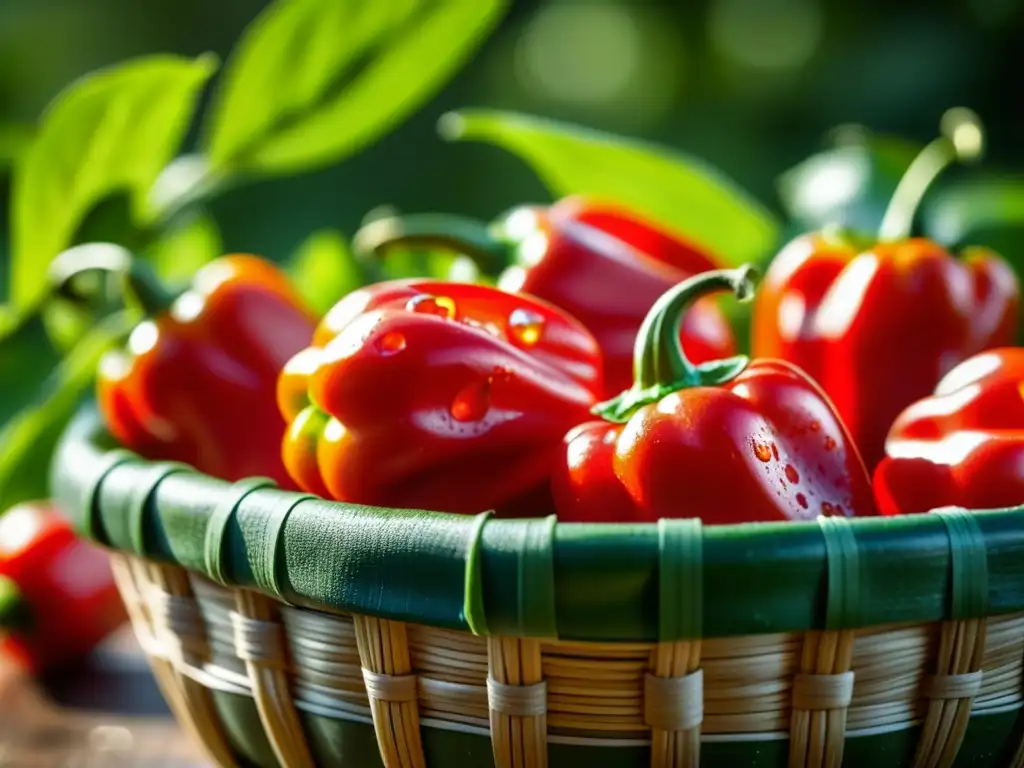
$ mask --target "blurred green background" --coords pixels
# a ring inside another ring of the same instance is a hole
[[[543,187],[521,161],[499,149],[477,144],[447,144],[437,136],[436,121],[447,109],[482,106],[533,113],[654,140],[708,159],[774,209],[776,176],[822,146],[827,133],[837,125],[855,123],[926,142],[936,134],[939,114],[951,105],[968,105],[984,118],[990,138],[989,161],[1007,170],[1020,170],[1023,158],[1019,143],[1024,105],[1016,96],[1024,4],[1011,0],[845,3],[838,0],[711,0],[689,3],[562,0],[516,1],[510,14],[469,65],[426,108],[357,157],[323,171],[241,187],[211,203],[228,249],[282,258],[315,229],[332,225],[350,234],[368,210],[384,203],[406,210],[452,210],[488,218],[523,200],[547,200]],[[91,70],[142,54],[165,51],[193,55],[209,50],[225,57],[245,27],[267,4],[253,0],[0,0],[0,125],[30,126],[50,99],[71,80]],[[0,217],[8,210],[9,174],[0,170]],[[7,259],[8,221],[0,219],[0,264]]]

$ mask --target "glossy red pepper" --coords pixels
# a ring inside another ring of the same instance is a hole
[[[925,150],[903,179],[883,223],[880,242],[861,241],[836,233],[817,233],[799,237],[780,252],[767,271],[753,310],[752,350],[755,355],[789,360],[807,372],[825,389],[852,434],[870,470],[881,460],[889,426],[904,407],[931,392],[941,377],[962,360],[985,349],[1012,343],[1018,324],[1020,290],[1012,268],[995,254],[982,248],[968,248],[957,258],[937,243],[921,238],[907,238],[914,209],[929,182],[958,154],[966,152],[978,138],[974,124],[965,121],[951,128],[953,138],[942,138]]]
[[[286,488],[295,488],[281,461],[280,448],[286,425],[276,405],[277,377],[286,362],[309,343],[317,322],[280,271],[270,263],[251,255],[228,255],[203,266],[187,291],[172,293],[156,283],[142,262],[124,256],[106,267],[127,277],[127,290],[145,310],[147,318],[134,329],[125,348],[110,353],[102,359],[98,378],[98,402],[110,431],[121,444],[150,459],[181,461],[203,472],[229,481],[265,475]],[[69,259],[64,281],[97,266],[82,258]]]
[[[76,537],[66,520],[47,502],[30,502],[11,507],[0,518],[0,653],[34,674],[80,661],[125,621],[126,614],[113,578],[108,555],[101,549]]]
[[[552,480],[560,519],[579,522],[653,522],[660,518],[698,517],[708,524],[813,519],[820,515],[854,516],[875,514],[870,481],[861,459],[846,430],[816,384],[794,366],[777,360],[750,361],[743,356],[693,365],[677,342],[683,310],[699,297],[727,288],[743,300],[754,292],[751,268],[711,272],[693,277],[666,293],[651,310],[637,338],[634,387],[593,409],[605,420],[588,422],[569,432],[564,441],[564,458]]]
[[[485,286],[424,280],[401,280],[369,286],[347,296],[325,315],[311,347],[292,358],[279,379],[280,410],[292,424],[282,446],[285,463],[302,489],[322,496],[355,503],[473,514],[491,509],[508,514],[544,514],[550,506],[548,484],[551,463],[566,430],[586,417],[601,388],[601,356],[595,339],[576,321],[548,303]]]
[[[502,290],[530,294],[561,308],[577,318],[597,338],[605,358],[605,396],[616,394],[631,385],[633,342],[647,312],[661,294],[688,276],[717,268],[713,258],[695,244],[683,241],[620,207],[573,196],[546,207],[520,206],[491,226],[459,217],[433,214],[382,219],[368,225],[354,237],[357,250],[381,252],[398,245],[443,247],[470,256],[489,274],[501,273],[497,283]],[[692,360],[701,362],[735,354],[733,331],[713,300],[699,302],[687,315],[682,331],[683,346]]]
[[[874,473],[875,496],[882,514],[918,513],[945,506],[959,506],[971,509],[993,509],[1024,504],[1024,349],[1015,347],[993,349],[970,358],[951,370],[936,387],[934,394],[916,402],[903,411],[892,426],[886,442],[886,455]]]

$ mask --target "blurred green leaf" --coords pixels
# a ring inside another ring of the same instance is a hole
[[[406,0],[402,2],[362,2],[358,0],[278,0],[248,28],[227,66],[224,81],[204,138],[213,173],[242,170],[270,175],[293,172],[338,161],[381,136],[429,99],[460,67],[506,12],[506,0]]]
[[[48,335],[43,306],[18,315],[11,307],[4,307],[0,321],[0,426],[4,423],[37,393],[42,382],[60,361],[61,355]]]
[[[153,183],[177,149],[188,126],[199,91],[216,67],[215,59],[206,55],[193,60],[164,54],[137,59],[81,78],[59,94],[44,114],[37,137],[15,168],[12,208],[13,226],[12,301],[21,308],[34,302],[43,290],[43,277],[50,260],[74,241],[76,230],[94,206],[115,191],[128,190],[135,215],[143,215]]]
[[[928,235],[951,247],[963,244],[979,233],[1003,229],[1016,230],[1018,240],[1024,232],[1024,177],[1003,177],[999,178],[975,178],[937,192],[924,214],[925,230]]]
[[[795,230],[805,231],[833,224],[865,232],[878,230],[889,201],[900,179],[921,146],[898,138],[859,132],[842,144],[813,155],[781,175],[777,181],[778,194],[784,210]]]
[[[288,264],[288,273],[296,287],[312,309],[321,315],[333,306],[341,297],[363,285],[367,281],[364,271],[351,252],[344,237],[334,230],[323,230],[312,233],[300,246]]]
[[[34,399],[5,424],[0,434],[0,509],[5,509],[18,502],[47,496],[50,464],[54,448],[63,430],[84,398],[89,394],[101,356],[124,337],[131,325],[127,312],[109,316],[91,330],[46,378]]]
[[[204,265],[222,255],[223,247],[220,232],[215,221],[208,214],[200,213],[189,216],[189,220],[179,222],[175,227],[161,236],[145,254],[159,276],[168,282],[187,281]]]
[[[778,226],[771,213],[732,182],[699,161],[664,148],[563,123],[509,113],[475,110],[446,115],[440,126],[443,135],[452,140],[482,141],[495,144],[524,158],[556,197],[583,194],[617,201],[712,251],[718,260],[732,265],[760,259],[776,242]]]
[[[26,152],[34,138],[34,128],[30,126],[19,124],[8,123],[0,125],[0,170],[10,165]]]

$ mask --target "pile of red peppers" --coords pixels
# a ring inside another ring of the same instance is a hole
[[[749,266],[728,269],[710,252],[611,202],[573,196],[546,206],[520,206],[490,224],[438,214],[383,218],[367,224],[355,237],[356,250],[369,258],[403,247],[445,249],[474,259],[488,284],[417,278],[376,282],[341,298],[322,318],[314,317],[278,268],[254,256],[226,256],[206,267],[187,290],[168,293],[132,262],[121,265],[127,287],[150,314],[123,350],[103,362],[98,400],[114,437],[147,457],[183,461],[228,481],[261,474],[283,486],[350,503],[471,514],[487,511],[506,516],[558,515],[563,521],[617,523],[692,516],[713,524],[920,512],[952,504],[976,508],[1024,504],[1024,350],[1012,346],[1019,320],[1020,288],[1014,272],[997,254],[973,247],[954,254],[935,241],[909,236],[913,210],[931,180],[958,155],[955,143],[943,136],[909,171],[877,236],[829,230],[802,235],[783,247],[762,276]],[[721,301],[751,301],[751,357],[741,354]]]
[[[952,505],[978,510],[1024,504],[1024,349],[1013,344],[1021,318],[1019,279],[1000,255],[976,247],[953,253],[939,243],[910,235],[914,209],[931,180],[960,153],[955,141],[943,136],[910,166],[876,237],[830,229],[801,235],[781,249],[761,276],[750,266],[727,268],[710,252],[614,203],[574,195],[547,206],[520,206],[490,224],[437,214],[376,219],[355,235],[354,247],[367,258],[405,247],[442,249],[472,258],[486,279],[475,283],[416,278],[373,283],[342,297],[322,318],[310,311],[284,272],[259,256],[233,254],[210,263],[183,289],[170,291],[127,252],[53,271],[63,292],[85,271],[113,272],[122,278],[126,297],[146,315],[122,348],[105,356],[99,369],[97,397],[109,430],[120,443],[150,459],[179,461],[230,482],[253,476],[271,477],[280,487],[356,504],[458,513],[558,517],[565,522],[618,523],[691,516],[715,524],[917,513]],[[7,632],[7,651],[32,669],[43,669],[84,654],[124,618],[102,553],[78,549],[71,531],[43,503],[0,517],[0,630]],[[742,353],[721,301],[750,301],[750,357]],[[97,575],[90,590],[70,589],[60,568],[71,555]]]

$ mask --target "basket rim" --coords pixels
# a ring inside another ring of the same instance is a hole
[[[507,519],[354,505],[281,490],[261,478],[230,484],[183,465],[147,461],[117,445],[105,429],[93,401],[83,404],[58,443],[51,474],[51,495],[83,536],[109,548],[192,570],[228,586],[255,589],[292,605],[327,611],[343,611],[471,632],[603,642],[627,642],[749,635],[938,621],[1024,611],[1024,506],[956,515],[926,514],[849,520],[838,540],[818,521],[701,526],[690,521],[632,524],[559,523],[554,519]]]

